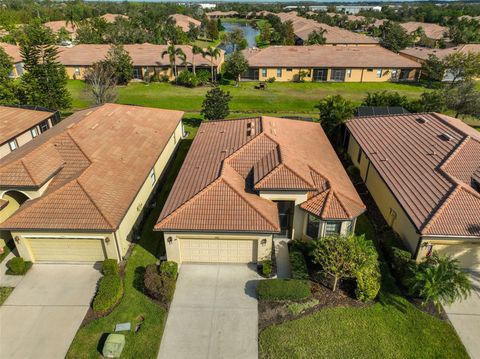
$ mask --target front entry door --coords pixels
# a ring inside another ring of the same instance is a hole
[[[292,234],[292,230],[294,210],[295,205],[293,201],[276,201],[279,215],[279,221],[281,230],[280,235],[282,237],[286,237],[290,238]]]

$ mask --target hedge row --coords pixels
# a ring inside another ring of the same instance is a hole
[[[300,279],[305,280],[309,279],[309,275],[307,266],[304,255],[301,251],[291,248],[289,252],[290,267],[291,271],[292,279]]]
[[[299,300],[308,298],[312,295],[309,281],[305,280],[289,279],[269,279],[269,280],[261,280],[257,287],[257,294],[260,300]]]
[[[105,312],[112,308],[119,302],[122,297],[123,293],[123,282],[120,276],[111,274],[103,277],[100,280],[97,292],[95,297],[93,301],[93,310],[96,312]]]
[[[174,293],[175,289],[175,279],[171,277],[171,274],[159,272],[156,264],[151,264],[146,267],[144,278],[144,285],[145,293],[152,298],[157,300],[166,305],[170,303],[173,298]]]

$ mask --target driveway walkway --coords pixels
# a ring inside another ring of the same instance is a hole
[[[444,308],[450,321],[454,327],[472,359],[480,359],[480,342],[479,338],[480,330],[480,273],[471,274],[473,289],[471,296],[466,300],[457,302],[450,306]]]
[[[171,305],[159,352],[159,359],[172,359],[190,358],[202,359],[227,358],[231,359],[240,358],[245,359],[258,357],[258,315],[255,288],[259,277],[256,273],[255,268],[245,265],[211,264],[182,264],[173,301]]]
[[[64,358],[67,351],[88,309],[89,304],[95,292],[96,284],[101,275],[93,266],[85,265],[58,265],[36,264],[32,268],[16,287],[4,304],[0,308],[0,358],[26,358],[49,359]]]

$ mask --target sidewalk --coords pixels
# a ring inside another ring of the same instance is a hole
[[[288,243],[289,239],[285,238],[274,238],[275,255],[276,259],[277,273],[277,278],[284,279],[291,278],[291,273],[289,260]]]
[[[6,270],[7,270],[6,263],[12,258],[16,255],[16,249],[7,255],[7,256],[0,264],[0,287],[15,287],[23,280],[24,276],[19,276],[9,275],[5,274]]]

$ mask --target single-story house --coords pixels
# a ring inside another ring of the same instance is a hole
[[[43,109],[27,108],[8,106],[0,106],[0,159],[6,156],[48,130],[57,123],[58,117],[58,112]]]
[[[350,233],[354,230],[357,217],[365,211],[365,207],[320,125],[314,122],[268,117],[203,122],[199,129],[154,229],[163,233],[168,259],[177,262],[216,262],[249,263],[271,258],[273,237],[310,240],[329,235]]]
[[[129,53],[132,59],[134,68],[133,78],[138,79],[143,79],[156,73],[160,76],[167,76],[171,79],[174,78],[171,67],[168,54],[162,58],[162,53],[167,50],[168,45],[158,45],[145,43],[143,44],[131,44],[123,45],[124,49]],[[86,68],[87,69],[96,62],[104,60],[112,45],[106,44],[81,44],[74,47],[61,49],[57,60],[66,67],[67,75],[72,79],[83,79]],[[182,60],[178,56],[176,61],[178,73],[186,68],[191,71],[193,60],[195,62],[197,69],[206,69],[210,71],[210,59],[208,56],[204,57],[199,54],[194,55],[192,51],[192,46],[188,45],[176,45],[185,53],[187,63],[183,64]],[[214,71],[219,72],[224,61],[225,52],[222,50],[220,56],[213,60],[214,67]]]
[[[435,251],[453,256],[459,260],[463,268],[480,271],[480,133],[458,119],[436,113],[425,113],[353,118],[346,123],[347,131],[346,145],[352,161],[359,169],[362,178],[387,223],[400,235],[406,246],[417,260],[421,260]]]
[[[400,23],[400,25],[407,33],[412,35],[417,33],[419,30],[423,31],[424,36],[428,39],[432,40],[436,43],[441,40],[445,40],[449,37],[446,35],[448,32],[448,28],[437,24],[431,23],[417,22],[413,21],[411,22]],[[422,36],[417,36],[416,41],[420,40]]]
[[[182,120],[183,112],[114,104],[105,105],[77,112],[21,148],[0,160],[0,200],[5,204],[0,211],[0,237],[13,239],[20,255],[26,260],[37,262],[68,262],[91,263],[109,258],[121,260],[136,237],[138,227],[163,174],[183,135]]]
[[[461,44],[456,46],[442,49],[437,48],[415,47],[405,48],[399,52],[401,55],[413,60],[421,64],[428,59],[430,55],[435,55],[438,59],[442,60],[449,55],[456,53],[469,54],[467,53],[480,54],[480,44]],[[453,74],[446,72],[443,81],[451,81],[453,78]]]
[[[362,82],[409,81],[416,81],[419,77],[421,66],[420,64],[379,46],[336,46],[315,45],[311,46],[271,46],[263,49],[251,48],[242,51],[249,64],[249,70],[241,77],[246,80],[257,80],[264,81],[273,77],[276,81],[298,81],[302,73],[305,81]]]
[[[128,16],[121,14],[117,14],[107,13],[101,16],[100,17],[108,23],[115,23],[118,18],[126,20],[130,20]]]
[[[60,20],[56,21],[51,21],[44,23],[44,26],[48,28],[55,34],[57,34],[62,28],[66,30],[68,33],[71,39],[74,40],[76,36],[76,32],[77,28],[76,25],[66,21],[67,20]]]
[[[24,71],[24,64],[22,56],[21,57],[20,47],[16,45],[14,45],[7,43],[0,42],[0,46],[11,59],[13,66],[10,76],[10,77],[15,78],[22,76]]]
[[[171,19],[175,20],[177,26],[181,28],[183,32],[187,32],[190,30],[190,26],[199,27],[201,26],[201,22],[189,16],[181,14],[175,14],[170,16]]]
[[[295,43],[298,45],[302,45],[306,43],[311,33],[315,31],[325,31],[323,34],[327,45],[359,46],[374,45],[378,45],[378,41],[371,37],[366,35],[353,32],[342,28],[320,23],[312,19],[308,19],[300,16],[294,11],[290,12],[284,12],[275,14],[283,22],[291,21],[292,23],[295,35]]]
[[[239,15],[239,13],[235,11],[212,11],[206,13],[206,16],[212,19],[215,18],[220,18],[235,17]]]

